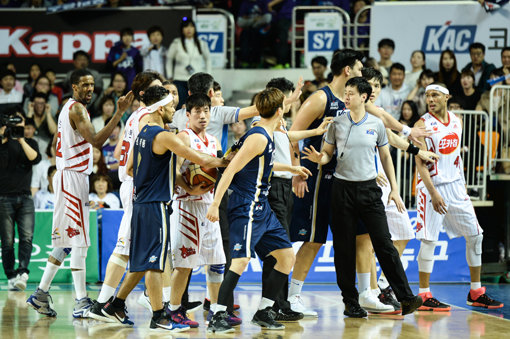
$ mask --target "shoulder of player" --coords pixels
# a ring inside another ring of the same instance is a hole
[[[261,153],[265,148],[267,144],[268,140],[266,136],[261,132],[255,131],[252,132],[252,133],[247,136],[243,143],[243,146],[248,147],[259,150],[260,150]]]
[[[418,120],[416,122],[414,126],[415,127],[421,127],[425,126],[425,122],[428,118],[429,116],[427,112],[426,114],[425,114]]]
[[[177,135],[178,138],[182,141],[188,146],[190,145],[189,134],[190,133],[186,130],[181,130]]]

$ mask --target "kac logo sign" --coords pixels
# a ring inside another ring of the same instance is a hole
[[[474,43],[477,25],[450,25],[451,21],[447,21],[443,26],[426,26],[421,49],[426,53],[440,53],[445,50],[450,50],[456,53],[469,53],[469,44]]]

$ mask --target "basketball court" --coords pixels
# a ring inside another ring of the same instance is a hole
[[[490,296],[505,303],[505,307],[497,310],[486,310],[467,306],[465,302],[469,284],[435,284],[431,286],[434,295],[440,300],[453,306],[451,312],[417,312],[404,317],[397,315],[371,315],[363,319],[346,318],[343,314],[343,305],[338,287],[332,284],[313,284],[305,285],[303,295],[306,305],[318,311],[320,318],[306,318],[297,322],[285,323],[286,327],[285,331],[265,331],[250,323],[259,301],[261,290],[260,285],[240,284],[236,290],[235,301],[241,305],[240,315],[244,322],[233,334],[218,336],[206,334],[205,315],[202,309],[189,316],[200,324],[198,329],[174,334],[149,330],[150,313],[136,302],[142,290],[140,285],[127,299],[128,314],[135,323],[133,328],[100,322],[92,319],[72,319],[72,312],[74,302],[71,284],[57,284],[50,289],[54,308],[58,314],[56,318],[49,318],[40,315],[25,304],[26,299],[35,288],[35,284],[29,284],[25,292],[8,292],[5,284],[0,287],[1,338],[106,338],[110,339],[131,338],[194,338],[217,337],[248,338],[378,338],[510,338],[510,285],[486,284]],[[205,284],[190,284],[190,300],[203,300],[205,293]],[[89,295],[94,298],[99,291],[100,285],[88,285]],[[413,284],[412,289],[417,291],[417,285]]]

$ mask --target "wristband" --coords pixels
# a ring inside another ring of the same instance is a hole
[[[411,133],[411,128],[408,126],[404,125],[402,131],[401,131],[405,137],[409,137],[409,136]]]
[[[412,144],[413,143],[410,143],[406,151],[407,152],[411,154],[416,155],[418,154],[420,149]]]

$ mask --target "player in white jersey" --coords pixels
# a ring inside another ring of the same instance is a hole
[[[181,304],[182,296],[188,282],[188,278],[192,270],[199,266],[206,265],[207,285],[212,305],[216,304],[220,285],[222,281],[226,259],[223,246],[219,222],[211,222],[206,217],[207,211],[213,200],[214,185],[196,185],[192,187],[182,179],[190,162],[183,158],[178,158],[177,163],[180,174],[177,179],[178,186],[173,197],[172,208],[173,212],[170,219],[171,227],[171,238],[172,260],[174,269],[171,281],[170,316],[174,322],[192,327],[198,327],[198,323],[187,318],[186,311]],[[196,150],[216,157],[222,154],[221,146],[217,138],[206,132],[210,117],[211,100],[206,94],[193,94],[186,99],[186,109],[190,128],[181,131],[177,136],[182,140],[184,144]]]
[[[94,85],[94,79],[88,70],[76,70],[71,77],[73,96],[61,110],[58,121],[58,129],[53,141],[56,146],[56,161],[57,171],[53,179],[53,185],[56,195],[55,210],[53,216],[52,239],[53,252],[50,256],[38,289],[28,299],[26,303],[40,313],[50,316],[56,316],[56,312],[50,308],[48,291],[52,280],[65,257],[71,250],[71,268],[76,294],[76,304],[73,311],[73,317],[87,317],[92,301],[87,297],[85,263],[88,248],[90,244],[89,229],[89,175],[92,171],[92,147],[101,147],[117,125],[125,111],[131,103],[133,96],[131,92],[118,100],[116,113],[111,120],[101,131],[95,132],[88,112],[85,106],[91,101]]]
[[[423,300],[423,306],[418,310],[439,311],[450,311],[450,306],[440,302],[432,296],[429,285],[430,275],[433,269],[434,257],[434,250],[440,231],[443,226],[450,238],[462,236],[466,239],[466,257],[471,277],[471,288],[467,297],[467,305],[489,308],[501,308],[504,304],[492,299],[485,293],[485,287],[481,286],[480,278],[483,231],[479,224],[472,204],[466,191],[463,170],[463,164],[460,151],[462,132],[462,121],[452,113],[447,111],[447,101],[449,97],[449,91],[441,84],[433,84],[426,87],[426,101],[430,110],[415,125],[423,126],[435,132],[423,141],[422,150],[426,147],[431,151],[438,152],[441,157],[438,161],[429,164],[417,158],[417,166],[419,174],[417,186],[417,194],[418,216],[416,232],[416,237],[422,242],[418,256],[419,272],[419,294]]]
[[[133,200],[133,178],[127,173],[126,168],[128,158],[132,151],[137,136],[141,127],[140,121],[145,115],[149,114],[142,99],[143,94],[146,89],[152,86],[161,86],[163,79],[159,73],[152,71],[145,71],[137,74],[133,81],[132,90],[136,99],[140,101],[140,106],[129,118],[126,122],[123,137],[116,148],[116,152],[119,159],[119,170],[118,168],[119,179],[122,183],[119,192],[124,212],[118,232],[117,242],[114,251],[110,257],[107,264],[104,282],[96,302],[91,308],[89,317],[99,320],[107,320],[101,311],[105,304],[113,295],[125,272],[129,258],[129,252],[131,240],[131,220]],[[126,278],[129,279],[129,272]]]

